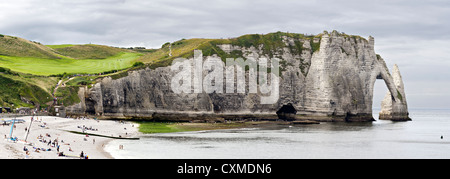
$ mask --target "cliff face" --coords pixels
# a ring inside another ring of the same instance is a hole
[[[81,103],[66,108],[68,114],[75,114],[82,115],[87,114],[108,117],[159,117],[163,116],[180,118],[187,117],[200,118],[206,116],[210,118],[217,118],[236,115],[245,116],[272,116],[278,114],[278,117],[299,120],[304,119],[322,121],[372,121],[373,88],[376,79],[383,79],[388,87],[390,100],[392,104],[390,108],[391,113],[383,113],[383,118],[388,120],[390,115],[397,120],[408,120],[406,98],[401,81],[396,72],[391,76],[383,59],[374,52],[374,39],[370,36],[368,40],[363,38],[334,32],[330,33],[325,33],[310,39],[282,36],[282,46],[267,53],[267,49],[262,45],[248,47],[229,44],[219,44],[215,46],[228,54],[239,52],[244,59],[251,58],[255,59],[276,57],[280,59],[280,71],[279,99],[273,104],[261,104],[261,96],[267,96],[259,91],[255,93],[232,93],[187,93],[175,94],[171,88],[171,80],[176,73],[168,67],[160,67],[153,70],[149,68],[129,72],[128,76],[114,80],[108,76],[91,88],[81,88],[79,92]],[[291,49],[296,45],[300,50]],[[194,59],[189,59],[192,64]],[[249,84],[247,79],[246,88]]]

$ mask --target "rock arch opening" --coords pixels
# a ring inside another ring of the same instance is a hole
[[[95,115],[96,113],[95,109],[96,101],[91,98],[85,98],[85,105],[86,107],[85,112],[90,115]]]
[[[282,106],[276,113],[279,119],[286,120],[294,120],[296,119],[295,116],[297,113],[297,111],[294,106],[290,103],[287,104]]]
[[[397,65],[395,64],[391,74],[387,71],[381,71],[380,74],[376,76],[376,80],[381,78],[384,82],[383,87],[384,85],[387,89],[376,90],[376,93],[372,93],[373,97],[372,98],[372,103],[374,103],[373,101],[380,101],[377,96],[382,95],[381,106],[378,117],[378,119],[383,120],[404,121],[411,120],[408,115],[408,110],[406,101],[406,97],[404,91],[404,87],[401,75]],[[372,84],[373,88],[381,88],[375,85],[375,79]],[[384,91],[386,95],[379,94]],[[372,105],[372,113],[374,113],[373,109]]]
[[[374,84],[373,92],[372,105],[372,115],[375,120],[378,120],[379,118],[379,114],[381,110],[381,108],[382,102],[386,95],[387,91],[389,91],[389,88],[388,90],[387,86],[382,78],[377,78],[377,79]]]

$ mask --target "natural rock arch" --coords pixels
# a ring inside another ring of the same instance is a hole
[[[388,70],[385,64],[383,65],[386,69],[381,69],[375,79],[371,80],[372,88],[372,102],[373,100],[373,88],[376,80],[379,79],[383,80],[388,90],[382,102],[379,117],[380,120],[390,120],[399,121],[410,120],[406,100],[402,78],[399,70],[397,65],[395,64],[392,71],[392,75],[386,70]]]
[[[390,88],[382,102],[381,109],[379,116],[380,119],[385,120],[401,121],[410,120],[409,115],[404,88],[404,86],[400,72],[397,65],[394,65],[391,78],[388,79],[393,83],[395,91]]]

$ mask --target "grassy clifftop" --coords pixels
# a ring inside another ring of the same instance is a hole
[[[53,45],[45,46],[40,43],[27,40],[17,37],[9,36],[0,34],[0,107],[29,107],[38,106],[45,107],[52,104],[53,98],[52,96],[53,90],[58,82],[64,74],[96,74],[126,69],[133,67],[135,60],[143,54],[129,50],[100,45]],[[78,84],[69,86],[61,88],[55,91],[56,96],[61,98],[61,102],[74,101],[72,93],[76,95]]]
[[[142,54],[129,50],[101,45],[52,45],[46,46],[39,43],[26,40],[21,38],[3,35],[0,35],[0,66],[17,72],[35,75],[42,75],[46,76],[53,75],[61,75],[65,73],[74,74],[93,74],[116,70],[120,70],[132,67],[135,62]]]
[[[61,75],[65,73],[70,74],[96,74],[108,71],[125,69],[131,67],[135,61],[142,54],[126,52],[121,52],[116,55],[103,59],[84,59],[80,60],[68,58],[54,59],[37,58],[29,57],[22,57],[0,56],[0,67],[5,67],[17,72],[26,73],[36,75],[42,75],[46,76],[53,75]]]
[[[122,52],[130,52],[130,51],[123,49],[106,46],[102,45],[87,44],[85,45],[49,45],[47,46],[52,48],[57,52],[62,55],[76,59],[105,59],[116,55]]]
[[[53,99],[51,93],[52,88],[57,81],[57,77],[39,77],[27,75],[21,75],[16,73],[12,73],[0,67],[0,106],[17,107],[32,107],[37,106],[46,107],[48,102],[49,102]]]
[[[234,51],[230,53],[225,52],[217,45],[229,44],[236,46],[248,48],[253,47],[257,48],[261,47],[263,53],[271,57],[272,57],[281,49],[286,47],[290,49],[292,53],[301,54],[303,49],[303,43],[305,42],[310,43],[313,52],[317,51],[320,47],[320,39],[323,34],[315,35],[308,35],[293,33],[275,32],[277,33],[261,34],[254,34],[244,35],[236,38],[224,39],[184,39],[171,43],[172,56],[169,56],[169,43],[164,44],[161,48],[140,58],[137,60],[149,64],[151,68],[155,68],[165,66],[169,66],[173,60],[180,57],[187,58],[193,57],[195,49],[202,50],[204,56],[210,56],[216,54],[224,60],[227,58],[234,58],[243,57],[242,51]],[[288,37],[294,39],[294,44],[287,45],[282,39]],[[316,42],[318,38],[319,42]]]
[[[40,58],[57,59],[61,57],[50,48],[45,46],[37,42],[34,42],[17,37],[8,36],[4,35],[0,35],[0,55],[6,56],[27,57]]]

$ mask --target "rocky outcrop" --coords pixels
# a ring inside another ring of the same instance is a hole
[[[392,120],[396,121],[398,120],[402,121],[407,120],[411,120],[409,117],[408,109],[406,99],[406,95],[404,91],[404,86],[400,72],[397,65],[394,65],[392,72],[392,77],[397,91],[392,94],[389,90],[382,102],[381,110],[379,114],[379,118],[383,120]],[[392,97],[395,95],[397,98]]]
[[[276,57],[280,59],[281,69],[279,91],[279,99],[273,104],[261,104],[261,97],[267,95],[260,92],[254,93],[248,93],[248,78],[246,85],[246,93],[174,93],[170,84],[175,73],[168,67],[160,67],[153,70],[149,68],[128,72],[128,76],[119,79],[105,78],[91,88],[81,88],[79,92],[81,103],[66,108],[68,115],[83,115],[87,114],[115,118],[161,118],[185,120],[200,119],[239,119],[239,117],[257,119],[265,118],[269,119],[287,117],[294,120],[336,121],[372,121],[373,88],[376,79],[384,80],[389,90],[391,105],[385,105],[386,112],[381,115],[385,119],[408,120],[406,100],[400,75],[394,70],[392,77],[384,61],[374,50],[374,38],[370,37],[366,39],[356,36],[351,36],[334,31],[330,33],[324,33],[312,38],[298,38],[283,36],[282,41],[285,45],[268,53],[264,49],[263,45],[247,47],[230,44],[220,44],[216,46],[227,53],[238,52],[245,58],[252,58],[256,59]],[[301,43],[300,51],[288,48]],[[287,111],[296,111],[292,115]],[[194,59],[189,59],[191,64]],[[208,73],[203,72],[203,77]],[[204,60],[211,57],[203,57]]]

